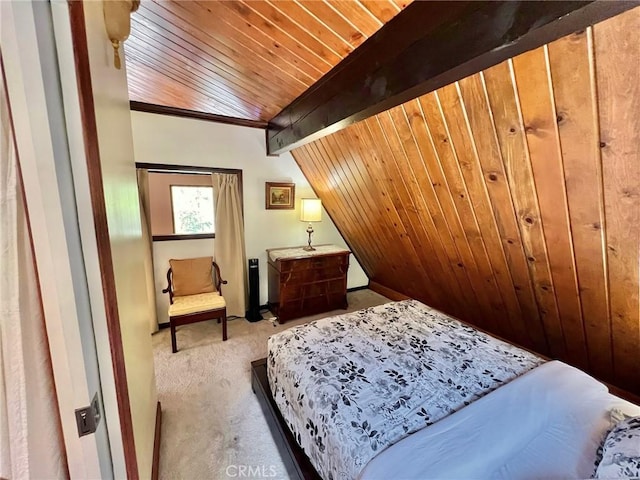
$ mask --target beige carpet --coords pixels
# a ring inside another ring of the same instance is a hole
[[[250,385],[250,362],[266,356],[266,343],[269,336],[286,328],[320,318],[346,312],[341,310],[291,321],[281,325],[268,320],[251,323],[242,318],[228,321],[228,341],[221,341],[221,326],[213,321],[203,322],[182,327],[177,330],[178,353],[171,354],[169,329],[164,329],[153,336],[155,366],[159,399],[162,405],[163,415],[160,467],[160,479],[186,479],[193,480],[237,478],[265,478],[278,479],[287,478],[283,465],[264,418]],[[348,295],[350,311],[381,304],[390,300],[369,290],[359,290]]]

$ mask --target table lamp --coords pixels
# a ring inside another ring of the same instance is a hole
[[[322,207],[321,200],[316,198],[301,198],[301,221],[310,223],[305,231],[308,233],[308,246],[304,247],[304,250],[309,251],[315,250],[315,248],[311,246],[311,236],[314,231],[311,222],[320,222],[322,218]]]

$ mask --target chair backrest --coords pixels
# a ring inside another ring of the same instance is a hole
[[[169,293],[170,299],[170,303],[173,303],[174,296],[184,296],[218,291],[222,296],[221,285],[228,283],[222,280],[219,267],[214,261],[212,257],[198,257],[200,258],[182,259],[172,259],[169,261],[171,266],[167,272],[167,288],[163,290],[163,293]]]

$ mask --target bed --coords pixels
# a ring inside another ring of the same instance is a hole
[[[610,411],[630,416],[640,414],[640,408],[608,393],[607,388],[582,372],[560,362],[551,362],[457,321],[412,299],[388,304],[317,321],[276,334],[270,338],[261,389],[270,396],[268,408],[280,422],[278,433],[293,440],[301,448],[291,454],[295,472],[300,478],[347,479],[428,478],[588,478],[594,471],[598,447],[612,424]]]

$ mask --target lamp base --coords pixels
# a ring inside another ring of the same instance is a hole
[[[311,246],[311,236],[314,231],[311,223],[310,222],[306,231],[308,234],[308,246],[302,248],[306,251],[312,251],[316,250],[315,248]]]

